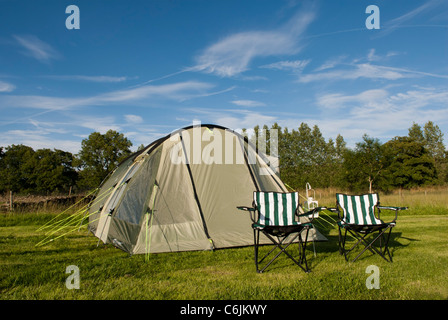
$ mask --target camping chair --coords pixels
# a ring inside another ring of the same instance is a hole
[[[251,213],[252,226],[254,233],[255,263],[257,272],[261,273],[283,252],[296,264],[306,272],[310,272],[307,263],[305,253],[309,230],[313,228],[312,221],[314,214],[325,209],[320,207],[304,213],[299,203],[298,193],[254,192],[253,197],[253,203],[252,207],[239,206],[238,209],[248,211]],[[259,260],[258,253],[260,242],[260,231],[274,243],[275,247]],[[299,256],[298,260],[285,250],[295,241],[298,240]],[[281,251],[276,255],[260,269],[259,266],[277,247]],[[302,232],[305,232],[305,238],[302,237]],[[305,216],[310,216],[310,219],[306,219]]]
[[[362,242],[365,247],[353,260],[354,263],[367,249],[374,254],[378,254],[388,262],[392,262],[392,258],[388,246],[390,236],[392,228],[396,225],[398,211],[408,209],[405,207],[400,207],[380,206],[378,194],[350,195],[336,193],[336,208],[327,208],[329,211],[338,213],[339,245],[339,252],[345,256],[346,261],[348,261],[348,255],[353,250]],[[384,209],[395,211],[395,218],[390,222],[386,223],[379,219],[380,211]],[[354,237],[356,242],[350,249],[345,248],[348,233]],[[379,241],[379,248],[373,246]]]

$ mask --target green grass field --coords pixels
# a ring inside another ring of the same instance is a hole
[[[390,264],[377,256],[367,253],[354,263],[348,263],[337,251],[337,228],[320,228],[330,241],[315,243],[316,256],[310,243],[307,248],[307,256],[312,273],[306,274],[283,255],[263,274],[256,274],[253,259],[253,247],[234,248],[212,251],[151,254],[148,262],[143,255],[131,256],[109,245],[97,244],[97,239],[87,231],[85,226],[78,230],[43,246],[35,246],[44,236],[36,230],[56,214],[39,213],[1,214],[0,219],[0,243],[1,266],[0,295],[2,300],[37,300],[55,299],[60,300],[83,299],[96,300],[113,299],[136,300],[150,299],[157,300],[316,300],[371,300],[394,299],[442,300],[448,298],[448,198],[446,189],[439,194],[417,193],[413,195],[386,196],[382,198],[383,205],[410,205],[411,209],[400,214],[397,225],[393,230],[390,247],[394,262]],[[379,289],[368,289],[365,282],[369,275],[365,269],[372,264],[379,268]],[[79,289],[68,289],[65,282],[71,274],[66,272],[66,268],[71,265],[78,266],[80,278]],[[322,199],[322,204],[331,205],[329,200]]]

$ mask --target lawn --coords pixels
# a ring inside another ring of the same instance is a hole
[[[5,300],[101,300],[110,299],[133,300],[332,300],[441,300],[448,299],[448,208],[443,201],[433,206],[426,205],[423,200],[409,210],[400,214],[397,225],[393,230],[390,247],[394,263],[389,263],[377,256],[367,253],[354,263],[346,262],[337,250],[337,229],[322,227],[328,224],[317,225],[330,241],[308,245],[307,255],[311,273],[306,274],[285,257],[280,258],[263,274],[256,274],[253,259],[253,247],[234,248],[211,251],[152,254],[147,262],[144,255],[131,256],[109,245],[98,244],[98,239],[89,233],[85,226],[43,246],[35,246],[44,236],[38,229],[55,214],[39,213],[1,214],[0,219],[0,248],[1,262],[0,299]],[[379,289],[367,289],[366,281],[370,274],[365,271],[371,265],[377,266],[379,273]],[[68,289],[65,282],[73,273],[65,273],[68,266],[76,266],[79,270],[79,289]]]

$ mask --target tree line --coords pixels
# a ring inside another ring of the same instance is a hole
[[[89,190],[98,187],[103,180],[121,161],[132,153],[130,149],[133,143],[122,134],[110,129],[105,135],[98,132],[91,133],[88,138],[82,140],[80,153],[76,154],[56,149],[43,149],[33,150],[30,146],[20,145],[12,145],[4,148],[0,146],[0,193],[11,191],[15,193],[30,194],[64,194],[70,191],[77,192]]]
[[[448,183],[448,153],[443,142],[443,134],[438,126],[429,120],[423,127],[416,123],[409,128],[407,136],[397,136],[384,143],[377,138],[371,137],[365,134],[360,141],[352,148],[348,148],[344,139],[340,134],[334,139],[325,139],[317,125],[310,127],[305,123],[301,123],[298,129],[281,128],[277,123],[268,128],[265,124],[261,130],[259,126],[254,128],[255,135],[265,134],[267,154],[271,154],[270,146],[273,142],[277,144],[278,154],[280,161],[280,176],[283,181],[294,189],[303,188],[308,181],[314,188],[322,188],[335,187],[342,190],[349,190],[353,192],[368,192],[379,191],[388,192],[397,188],[410,188],[429,185],[444,185]],[[269,133],[270,129],[276,129],[276,141],[271,140]],[[254,144],[258,142],[253,139]]]
[[[366,135],[352,148],[348,148],[342,135],[326,140],[317,125],[310,127],[304,122],[296,129],[281,128],[276,122],[271,128],[258,126],[254,127],[254,136],[265,135],[262,139],[251,139],[255,144],[265,140],[266,153],[280,157],[280,177],[289,186],[295,189],[303,188],[308,181],[316,188],[334,187],[355,192],[380,191],[387,192],[396,188],[410,188],[428,185],[442,185],[448,183],[448,153],[443,142],[443,134],[437,125],[429,121],[422,127],[415,122],[409,130],[407,136],[396,137],[384,143],[376,138]],[[81,142],[81,149],[78,154],[56,149],[40,149],[36,150],[24,145],[13,145],[0,148],[0,193],[11,191],[24,194],[57,194],[89,190],[98,187],[108,174],[123,160],[131,154],[132,142],[122,134],[113,130],[104,133],[94,132]],[[271,129],[275,129],[276,135],[270,135]],[[274,142],[278,147],[271,150]],[[278,154],[271,154],[275,149]]]

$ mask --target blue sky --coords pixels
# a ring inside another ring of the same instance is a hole
[[[23,144],[36,148],[55,148],[78,153],[83,138],[95,131],[104,132],[113,129],[125,134],[134,144],[134,149],[174,130],[197,121],[220,124],[235,129],[247,128],[276,122],[283,127],[296,128],[305,121],[309,126],[318,125],[326,140],[341,134],[350,146],[361,140],[364,133],[384,142],[397,135],[406,135],[413,121],[423,126],[429,119],[437,124],[448,140],[448,2],[441,0],[415,1],[363,1],[359,0],[325,1],[234,0],[132,1],[47,1],[0,0],[0,146]],[[64,13],[68,5],[77,5],[80,12],[80,29],[67,29],[65,23],[70,14]],[[365,23],[370,14],[365,11],[370,4],[379,7],[379,29],[368,29]]]

